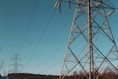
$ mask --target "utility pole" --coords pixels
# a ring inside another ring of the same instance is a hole
[[[67,44],[64,58],[62,66],[61,73],[59,79],[63,79],[70,74],[76,69],[78,68],[78,71],[82,71],[85,75],[87,79],[98,79],[99,75],[101,75],[97,73],[102,73],[105,69],[105,68],[109,67],[111,69],[115,71],[118,71],[117,67],[118,63],[118,49],[113,36],[108,18],[109,17],[111,16],[115,9],[112,4],[110,0],[57,0],[57,1],[54,7],[58,9],[59,9],[60,13],[64,13],[63,12],[62,10],[64,5],[66,7],[68,3],[69,9],[74,9],[74,15],[71,28],[70,30],[70,34],[68,39],[68,43]],[[72,13],[72,10],[71,11]]]
[[[9,65],[13,67],[13,71],[11,72],[15,73],[19,73],[19,66],[22,66],[22,64],[19,64],[19,61],[21,61],[21,59],[17,53],[15,53],[11,59],[13,62],[14,63]]]

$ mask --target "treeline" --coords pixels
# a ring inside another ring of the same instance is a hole
[[[8,75],[9,79],[59,79],[59,75],[47,75],[33,74],[20,73],[18,74],[10,74]],[[100,72],[95,71],[97,72],[95,73],[91,73],[97,76],[96,77],[96,78],[93,79],[118,79],[118,72],[114,71],[111,69],[107,67],[104,71]],[[69,76],[67,76],[63,79],[89,79],[87,78],[88,74],[89,73],[86,74],[82,71],[77,72],[76,70],[74,73],[73,71],[73,74]]]
[[[59,79],[59,76],[53,75],[45,75],[35,74],[21,73],[16,73],[18,74],[13,73],[12,74],[8,74],[8,79]]]
[[[118,79],[118,74],[110,72],[106,73],[103,73],[96,76],[96,79]],[[88,79],[86,75],[84,74],[76,74],[75,76],[75,73],[72,77],[72,79]]]
[[[102,72],[98,72],[95,74],[96,73],[91,73],[94,74],[94,78],[96,79],[118,79],[118,72],[114,71],[109,68],[107,68]],[[88,74],[86,74],[81,71],[78,73],[76,70],[74,73],[73,71],[72,79],[89,79],[87,78]],[[96,75],[96,78],[95,77]]]

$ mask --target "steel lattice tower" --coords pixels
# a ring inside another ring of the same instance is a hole
[[[13,57],[11,59],[13,62],[14,63],[9,65],[13,66],[13,70],[12,73],[20,73],[19,68],[18,70],[19,66],[22,66],[22,64],[19,64],[19,62],[21,59],[19,56],[19,54],[15,53]]]
[[[118,71],[116,67],[118,66],[118,50],[112,33],[110,25],[108,19],[109,16],[111,16],[115,9],[110,1],[111,0],[57,0],[56,5],[55,3],[55,8],[59,8],[61,13],[62,6],[64,3],[69,4],[69,8],[72,9],[75,7],[74,17],[73,18],[72,25],[69,36],[65,54],[60,77],[59,79],[64,79],[70,73],[75,70],[83,72],[85,74],[86,74],[87,79],[98,79],[99,77],[99,72],[104,72],[105,68],[109,67],[111,70],[116,72]]]

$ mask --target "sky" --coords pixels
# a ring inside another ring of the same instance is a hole
[[[17,53],[21,59],[22,60],[17,62],[23,65],[18,67],[18,68],[21,72],[26,73],[46,74],[51,74],[55,75],[60,74],[62,62],[63,61],[64,53],[66,49],[67,42],[70,29],[74,12],[73,11],[65,10],[65,8],[61,14],[60,15],[59,10],[54,10],[54,5],[56,1],[57,0],[0,0],[0,62],[4,61],[4,66],[0,71],[3,75],[4,71],[7,73],[13,70],[13,67],[9,64],[13,64],[13,55]],[[113,31],[114,36],[117,44],[118,46],[118,30],[117,32],[118,26],[117,28],[118,22],[118,11],[117,9],[113,15],[109,17],[110,21],[111,28]],[[117,8],[118,8],[118,4],[117,6],[118,1],[117,0],[113,0],[113,5]]]

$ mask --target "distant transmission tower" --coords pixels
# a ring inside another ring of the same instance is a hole
[[[108,22],[108,17],[113,13],[115,9],[114,10],[112,3],[111,4],[110,0],[57,0],[56,5],[55,3],[55,8],[59,8],[61,13],[62,11],[62,7],[66,7],[68,2],[68,4],[70,9],[76,8],[75,9],[75,11],[72,23],[72,28],[71,26],[70,34],[68,40],[67,48],[65,53],[64,60],[62,67],[61,74],[59,79],[63,79],[68,75],[73,73],[70,73],[76,70],[81,71],[85,74],[86,74],[86,79],[98,79],[99,75],[100,75],[99,72],[101,72],[101,73],[108,67],[112,70],[117,72],[118,60],[118,51],[113,35],[111,30],[109,20]]]
[[[1,60],[0,65],[0,72],[4,67],[5,65],[3,60],[2,62]]]
[[[11,59],[13,62],[14,63],[9,65],[13,67],[13,69],[12,73],[20,73],[19,68],[18,70],[19,66],[22,66],[22,64],[19,64],[19,62],[21,59],[18,54],[14,54],[14,55]]]

